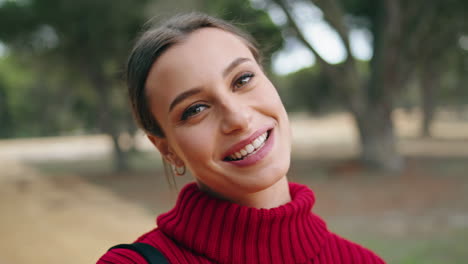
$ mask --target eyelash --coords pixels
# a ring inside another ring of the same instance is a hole
[[[208,106],[204,104],[196,104],[192,106],[191,106],[185,110],[182,114],[181,119],[181,121],[184,121],[191,117],[196,115],[202,111],[203,110],[196,110],[202,107],[208,108]],[[236,90],[249,83],[254,76],[254,74],[252,73],[246,73],[242,75],[239,78],[234,81],[232,86],[236,89]],[[244,80],[248,78],[247,82]],[[242,83],[240,83],[244,81],[246,82]],[[240,84],[239,86],[237,85]]]
[[[181,121],[184,121],[193,116],[196,115],[202,111],[198,111],[195,109],[200,109],[198,108],[203,107],[208,108],[208,106],[204,104],[196,104],[192,106],[191,106],[184,111],[181,117]],[[196,112],[193,112],[194,111]]]
[[[239,77],[239,78],[235,80],[232,86],[236,89],[238,89],[245,85],[249,82],[250,82],[253,77],[255,76],[254,74],[249,72],[250,73],[245,73]],[[248,80],[239,87],[237,87],[237,84],[239,84],[239,82],[247,78],[248,78]]]

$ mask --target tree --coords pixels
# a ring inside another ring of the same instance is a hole
[[[9,106],[8,105],[8,95],[6,90],[5,83],[1,77],[0,75],[0,124],[2,124],[1,128],[0,129],[0,138],[3,138],[11,136],[12,132],[12,120]]]
[[[467,5],[462,1],[427,1],[417,0],[413,1],[391,0],[312,0],[308,1],[280,0],[270,1],[280,7],[286,16],[288,21],[286,28],[296,36],[315,56],[317,62],[332,82],[334,87],[342,96],[343,103],[352,114],[358,130],[361,148],[361,159],[367,164],[388,170],[401,170],[404,165],[403,160],[397,149],[395,132],[392,117],[392,111],[398,95],[406,86],[406,82],[414,73],[416,62],[420,57],[421,50],[432,48],[425,42],[429,39],[435,38],[443,40],[445,32],[434,31],[439,20],[435,19],[442,11],[451,13],[457,17],[463,17],[463,11],[459,10],[461,5]],[[348,56],[342,64],[334,65],[326,61],[306,39],[293,8],[298,3],[306,3],[313,4],[321,9],[325,20],[335,30],[343,44]],[[373,55],[370,61],[368,74],[363,74],[359,72],[356,58],[352,56],[349,35],[353,23],[367,26],[373,37],[372,47]],[[450,21],[450,26],[457,26]]]
[[[443,80],[449,72],[453,72],[452,77],[460,80],[461,82],[466,74],[460,71],[460,64],[465,59],[463,54],[457,46],[457,42],[456,38],[457,34],[453,34],[452,37],[453,41],[434,48],[431,53],[422,60],[423,67],[420,67],[419,78],[420,85],[419,86],[422,115],[420,130],[420,137],[431,137],[431,128],[436,112],[437,106],[448,99],[441,96],[443,90],[447,89],[446,85],[443,84]],[[463,95],[462,91],[457,91],[459,95]],[[453,82],[451,85],[455,86],[458,84]]]
[[[133,1],[115,1],[107,0],[99,1],[85,0],[81,1],[65,0],[32,0],[27,2],[7,1],[0,5],[0,40],[6,43],[11,49],[30,55],[29,60],[44,74],[43,78],[47,78],[48,69],[62,69],[64,76],[63,80],[69,80],[69,85],[64,81],[60,100],[77,94],[66,90],[70,88],[88,89],[94,99],[93,103],[86,102],[86,108],[92,108],[89,112],[94,113],[92,119],[99,131],[109,134],[113,143],[115,152],[115,164],[117,169],[124,170],[128,168],[126,156],[119,143],[120,132],[130,127],[128,120],[129,113],[125,97],[123,92],[116,90],[123,87],[121,81],[122,69],[133,39],[145,20],[142,14],[147,1],[143,0]],[[71,82],[76,81],[87,84],[78,86]],[[73,97],[70,101],[78,102]]]
[[[317,65],[305,68],[293,73],[283,76],[275,76],[273,81],[278,85],[279,92],[282,98],[283,103],[288,111],[303,112],[310,112],[318,114],[327,112],[339,108],[340,105],[337,99],[339,97],[331,86],[331,81],[321,71]]]

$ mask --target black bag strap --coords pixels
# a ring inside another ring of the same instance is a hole
[[[114,246],[109,249],[109,251],[116,248],[120,248],[129,249],[134,251],[140,254],[148,263],[149,264],[169,264],[168,262],[162,253],[154,247],[146,243],[134,243],[132,244],[121,244]]]

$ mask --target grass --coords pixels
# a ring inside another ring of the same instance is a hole
[[[467,263],[468,259],[467,246],[468,228],[442,233],[438,233],[435,235],[419,237],[412,237],[409,235],[402,238],[375,238],[373,239],[359,238],[354,239],[372,248],[377,252],[389,263],[410,264],[439,264],[444,263],[460,264]]]

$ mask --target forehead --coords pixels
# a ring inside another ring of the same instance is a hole
[[[253,61],[256,61],[245,43],[237,36],[231,33],[215,28],[203,28],[191,33],[187,38],[171,47],[160,56],[153,65],[148,75],[146,83],[146,91],[152,105],[168,105],[170,100],[182,91],[206,84],[208,82],[221,77],[223,69],[230,63],[237,58],[242,57],[249,58]]]
[[[192,33],[185,39],[181,42],[174,45],[167,50],[153,65],[148,76],[147,87],[153,86],[154,77],[156,77],[158,82],[163,80],[165,76],[170,76],[174,73],[181,73],[191,75],[197,74],[200,72],[208,70],[215,70],[222,71],[221,67],[226,65],[240,56],[254,59],[253,56],[245,43],[238,37],[228,32],[214,28],[203,28]]]

